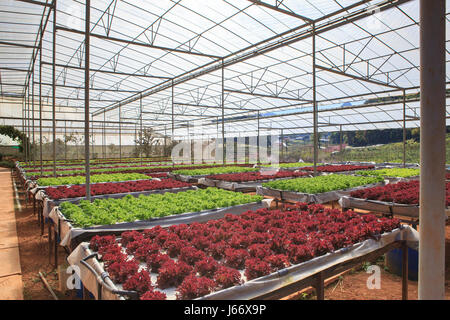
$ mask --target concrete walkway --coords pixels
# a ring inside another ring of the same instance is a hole
[[[20,262],[18,238],[17,236],[15,215],[14,206],[14,192],[11,177],[11,173],[10,169],[0,168],[0,300],[23,300],[23,287]]]

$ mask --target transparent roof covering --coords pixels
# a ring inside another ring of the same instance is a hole
[[[223,116],[225,134],[233,136],[259,134],[270,130],[285,134],[312,132],[314,88],[319,114],[319,131],[356,130],[399,128],[403,127],[403,93],[406,101],[406,127],[418,127],[419,104],[419,0],[395,0],[351,1],[333,0],[164,0],[156,1],[134,0],[91,0],[90,43],[90,111],[93,120],[107,121],[111,127],[135,128],[142,121],[143,125],[169,135],[182,136],[195,127],[200,128],[203,135],[221,136]],[[83,127],[84,112],[85,16],[85,0],[60,0],[56,1],[56,24],[52,9],[54,0],[5,0],[0,2],[0,97],[10,105],[0,110],[3,122],[20,126],[23,115],[39,117],[39,97],[41,97],[44,126],[51,127],[53,84],[53,57],[55,61],[55,97],[57,126]],[[315,72],[315,89],[312,81]],[[56,51],[53,56],[54,40]]]

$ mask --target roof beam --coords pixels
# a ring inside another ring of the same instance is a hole
[[[53,7],[53,3],[44,3],[39,1],[31,0],[17,0],[15,1],[23,2],[31,4],[39,5],[47,7]]]
[[[17,43],[4,41],[0,41],[0,45],[15,46],[19,47],[35,49],[38,48],[37,46],[24,44]]]
[[[297,14],[295,12],[287,10],[281,8],[280,5],[276,6],[266,3],[260,0],[246,0],[256,5],[268,8],[287,15],[312,23],[314,21],[313,20],[305,16]],[[280,3],[281,5],[281,0]]]
[[[387,83],[375,80],[368,78],[357,76],[343,72],[342,71],[329,68],[320,65],[316,65],[316,69],[317,68],[321,70],[336,74],[347,77],[357,80],[373,84],[385,86],[391,88],[399,90],[403,88],[393,85],[391,85]]]
[[[172,52],[188,54],[216,59],[221,58],[218,56],[190,51],[178,49],[159,46],[154,45],[142,42],[139,42],[122,39],[104,35],[99,34],[91,33],[91,37],[94,37],[99,39],[117,42],[122,43],[129,45],[135,45],[143,47],[162,50]],[[59,30],[84,35],[84,31],[82,31],[70,28],[58,26],[56,29]]]
[[[171,79],[171,77],[159,76],[150,75],[133,73],[129,73],[117,71],[104,70],[98,69],[92,69],[88,69],[93,72],[106,73],[118,75],[130,76],[141,77],[153,78],[160,79]],[[55,64],[56,67],[71,69],[82,70],[84,71],[85,69],[84,67],[72,66],[71,65]],[[41,65],[52,65],[52,63],[43,61]]]
[[[286,97],[263,94],[259,93],[255,93],[243,91],[238,90],[224,89],[224,91],[232,93],[240,94],[249,95],[266,98],[282,99],[285,100],[298,101],[311,102],[311,100],[297,98],[291,97]]]

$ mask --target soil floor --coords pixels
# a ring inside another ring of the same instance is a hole
[[[58,275],[53,265],[53,255],[50,263],[47,231],[47,227],[44,228],[44,235],[42,235],[37,219],[37,215],[33,214],[33,203],[26,205],[25,194],[18,186],[18,194],[21,205],[21,210],[15,210],[20,252],[20,262],[22,269],[23,295],[25,300],[50,300],[54,299],[39,276],[39,272],[41,272],[56,295],[60,300],[79,299],[74,291],[64,293],[59,290]],[[366,284],[369,274],[364,270],[363,266],[350,270],[327,284],[325,291],[325,299],[336,300],[394,300],[401,299],[401,277],[390,273],[384,267],[384,262],[381,257],[377,263],[381,268],[381,288],[369,290]],[[446,299],[450,299],[450,226],[446,226]],[[409,280],[408,289],[408,299],[415,300],[418,296],[418,282]],[[314,290],[308,290],[304,292],[295,294],[284,299],[314,299]],[[65,265],[67,254],[61,246],[58,250],[58,264]]]

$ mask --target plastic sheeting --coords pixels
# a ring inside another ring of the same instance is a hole
[[[269,208],[272,200],[268,199],[261,200],[263,201],[239,205],[197,212],[184,213],[176,215],[159,218],[155,218],[147,220],[139,220],[132,222],[127,222],[110,225],[105,225],[82,228],[75,227],[68,221],[56,206],[50,212],[49,217],[57,227],[58,232],[61,240],[60,245],[73,248],[81,242],[98,234],[108,234],[119,233],[130,230],[144,230],[158,225],[162,227],[166,227],[179,224],[186,224],[194,222],[205,222],[214,219],[222,218],[226,213],[236,214],[240,214],[249,210],[256,210],[262,208]]]
[[[221,290],[199,298],[199,300],[245,300],[254,299],[304,279],[329,268],[345,262],[368,254],[384,247],[396,241],[405,240],[408,247],[417,250],[419,243],[419,236],[418,232],[409,226],[403,226],[402,228],[393,230],[392,232],[382,234],[378,240],[373,239],[369,239],[349,247],[340,249],[312,259],[308,261],[280,270],[269,275],[248,281],[241,285],[236,286]],[[88,247],[88,243],[82,243],[71,253],[67,259],[70,265],[74,265],[79,268],[74,268],[86,288],[98,299],[97,290],[97,286],[102,283],[98,278],[79,262],[84,258],[92,254]],[[94,258],[87,261],[89,265],[93,266],[98,275],[105,274],[105,271],[100,263]],[[124,298],[102,288],[102,299],[122,299]],[[119,289],[109,281],[107,284],[115,289]],[[111,279],[106,278],[107,281]]]
[[[384,183],[377,183],[373,184],[367,185],[344,190],[339,190],[315,194],[302,193],[289,191],[279,190],[262,187],[257,187],[256,192],[259,195],[267,196],[282,200],[310,203],[316,203],[321,204],[325,203],[339,200],[341,197],[350,195],[351,192],[360,189],[378,186],[384,185]]]

